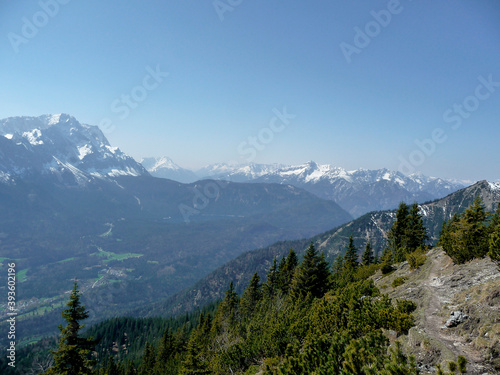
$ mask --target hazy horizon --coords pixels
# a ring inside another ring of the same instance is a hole
[[[313,4],[300,2],[235,1],[146,3],[137,1],[114,3],[47,0],[29,3],[10,2],[2,5],[0,47],[4,57],[0,63],[1,118],[65,112],[76,117],[80,122],[100,126],[111,143],[135,158],[166,155],[183,168],[196,169],[209,164],[227,162],[298,165],[310,160],[351,170],[385,168],[445,178],[498,181],[500,97],[500,6],[496,1],[472,2],[437,1],[430,4],[414,1],[359,1],[354,4],[320,1]]]

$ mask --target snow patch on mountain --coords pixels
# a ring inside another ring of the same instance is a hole
[[[92,152],[91,145],[90,147],[87,143],[86,145],[79,147],[78,148],[79,154],[78,156],[81,161],[86,155],[93,153]]]
[[[40,139],[42,135],[41,131],[38,129],[33,129],[32,131],[24,132],[23,132],[22,136],[27,139],[30,144],[35,145],[40,145],[44,143],[43,140]]]
[[[488,182],[489,185],[491,190],[494,191],[500,191],[500,182]]]
[[[0,182],[4,183],[8,183],[12,181],[11,178],[11,176],[7,173],[0,171]]]
[[[51,115],[48,120],[48,125],[54,125],[60,122],[61,116],[63,114],[54,114],[56,115]]]

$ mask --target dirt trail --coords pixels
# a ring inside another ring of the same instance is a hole
[[[425,265],[411,272],[406,262],[399,265],[394,273],[383,277],[379,274],[374,276],[375,284],[393,299],[407,299],[415,301],[418,307],[414,314],[416,321],[408,336],[401,337],[408,353],[414,355],[421,368],[423,373],[435,373],[435,364],[440,363],[444,365],[451,360],[455,361],[460,354],[467,359],[467,374],[495,374],[499,372],[492,369],[491,348],[498,346],[500,327],[498,319],[500,306],[495,296],[500,295],[500,273],[498,267],[487,258],[473,260],[463,265],[455,265],[449,257],[439,247],[428,251]],[[452,311],[461,311],[470,316],[467,320],[455,328],[442,328]],[[397,277],[406,280],[403,285],[395,287],[391,284]]]
[[[464,356],[469,359],[474,370],[479,371],[485,370],[480,364],[482,358],[481,353],[473,349],[471,345],[467,344],[465,338],[459,335],[455,334],[447,328],[443,328],[444,324],[442,313],[445,304],[449,304],[458,291],[455,290],[451,292],[449,286],[446,288],[444,280],[448,272],[443,272],[446,268],[450,267],[450,259],[443,252],[431,258],[432,264],[428,277],[421,283],[424,287],[426,296],[424,298],[427,304],[424,308],[424,316],[422,330],[430,337],[440,342],[452,353],[455,359],[460,355]]]

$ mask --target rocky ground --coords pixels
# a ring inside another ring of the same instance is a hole
[[[474,260],[463,265],[456,265],[439,247],[428,251],[425,264],[418,269],[411,271],[407,262],[401,263],[394,273],[384,276],[379,273],[374,276],[375,282],[382,292],[396,299],[408,299],[414,301],[418,307],[414,314],[416,318],[416,326],[410,329],[408,335],[400,337],[407,352],[413,354],[423,373],[436,373],[435,365],[440,363],[445,370],[449,361],[456,361],[459,354],[467,358],[467,374],[500,374],[500,268],[488,258]],[[404,284],[393,287],[393,281],[397,279]]]

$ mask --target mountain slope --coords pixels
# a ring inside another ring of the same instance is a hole
[[[229,282],[233,281],[237,291],[241,292],[248,283],[253,273],[257,272],[261,277],[265,275],[272,263],[274,257],[280,258],[288,253],[290,248],[294,248],[299,255],[303,254],[309,243],[313,242],[319,251],[324,252],[327,258],[331,261],[338,255],[343,255],[347,246],[349,236],[353,235],[355,245],[360,254],[368,240],[379,254],[386,245],[388,231],[395,221],[395,210],[372,212],[336,228],[308,239],[278,242],[270,246],[245,253],[216,270],[190,288],[167,300],[156,305],[155,310],[174,314],[189,311],[193,308],[202,306],[209,302],[222,298]],[[420,205],[426,227],[432,243],[436,243],[443,221],[451,218],[454,213],[462,213],[473,201],[475,196],[479,195],[483,200],[487,210],[495,210],[500,202],[500,185],[484,181],[480,182],[451,194],[446,197],[436,201]]]

